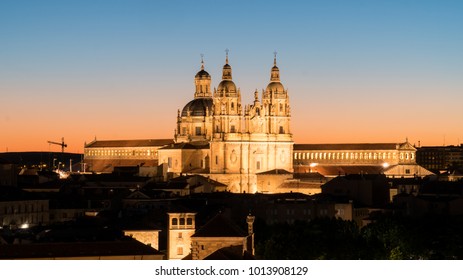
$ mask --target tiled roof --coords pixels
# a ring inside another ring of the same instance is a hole
[[[224,213],[220,213],[214,217],[195,233],[192,237],[244,237],[248,235],[242,230],[233,222],[229,219],[225,217]]]
[[[314,169],[319,173],[325,176],[335,176],[349,174],[379,174],[384,173],[385,169],[381,166],[372,165],[364,166],[337,165],[317,165]]]
[[[115,167],[142,166],[149,167],[153,167],[158,166],[158,159],[120,159],[116,158],[114,159],[86,159],[85,162],[90,165],[91,169],[100,172],[111,172]]]
[[[166,146],[161,149],[209,149],[209,143],[207,142],[192,142],[188,143],[172,143],[167,146]]]
[[[222,248],[218,250],[207,256],[204,260],[241,260],[246,259],[250,260],[255,258],[252,255],[247,252],[243,253],[243,246],[241,245],[237,245],[235,246],[231,246]]]
[[[137,140],[100,140],[94,141],[86,145],[85,148],[106,148],[127,147],[155,147],[168,145],[174,143],[173,139],[139,139]]]
[[[25,244],[2,245],[0,252],[0,259],[21,259],[54,258],[89,257],[96,256],[123,256],[146,255],[161,255],[158,251],[151,247],[143,244],[135,240],[129,240],[125,241],[86,242],[41,243]]]
[[[347,143],[343,144],[294,144],[294,151],[309,150],[393,150],[398,149],[396,148],[402,144],[396,143]]]
[[[283,175],[291,174],[292,174],[292,173],[286,170],[282,169],[272,169],[274,170],[270,170],[263,172],[257,173],[257,175],[280,175],[285,174]]]

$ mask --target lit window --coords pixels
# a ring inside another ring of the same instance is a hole
[[[177,255],[183,255],[183,247],[177,247]]]

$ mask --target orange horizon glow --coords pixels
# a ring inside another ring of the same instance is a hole
[[[212,89],[220,83],[226,48],[230,49],[229,58],[235,84],[241,89],[242,105],[252,104],[255,89],[260,92],[269,82],[275,49],[282,83],[288,90],[291,109],[291,128],[294,143],[399,143],[408,139],[410,143],[423,146],[459,145],[463,138],[463,78],[462,2],[442,3],[426,1],[418,5],[401,1],[303,1],[289,4],[282,0],[263,5],[258,1],[234,1],[227,3],[226,10],[235,19],[223,24],[224,4],[213,1],[207,5],[188,0],[179,5],[174,1],[72,1],[37,1],[0,1],[0,105],[0,152],[39,151],[62,151],[59,145],[49,145],[48,141],[60,142],[62,137],[67,145],[66,152],[83,153],[85,143],[93,140],[173,138],[178,110],[194,98],[194,74],[199,71],[203,53],[205,69],[212,77]]]

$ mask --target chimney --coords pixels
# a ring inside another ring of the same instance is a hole
[[[255,218],[255,216],[251,216],[250,213],[247,217],[246,222],[247,220],[248,228],[248,235],[252,235],[253,233],[253,225]]]

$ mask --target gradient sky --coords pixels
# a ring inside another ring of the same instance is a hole
[[[40,0],[0,0],[0,151],[59,151],[61,147],[47,144],[47,140],[58,141],[64,136],[69,152],[83,152],[84,142],[95,139],[173,138],[177,111],[194,97],[194,77],[200,66],[200,53],[204,54],[206,70],[211,74],[213,88],[220,82],[226,47],[230,50],[230,63],[233,69],[233,80],[241,89],[243,105],[252,102],[254,90],[265,88],[269,81],[274,51],[277,50],[282,82],[289,91],[292,110],[292,131],[296,143],[400,142],[408,138],[410,142],[423,145],[456,145],[463,140],[463,1],[343,1],[194,1]]]

